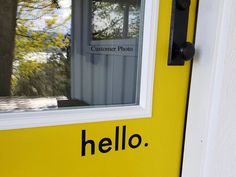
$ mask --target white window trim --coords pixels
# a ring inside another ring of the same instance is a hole
[[[146,0],[145,3],[144,26],[143,42],[142,63],[141,81],[140,96],[140,104],[136,106],[110,107],[75,109],[54,110],[37,112],[6,113],[0,113],[0,130],[7,130],[12,129],[27,128],[47,126],[51,126],[83,123],[116,120],[138,118],[144,118],[151,117],[152,111],[153,84],[154,80],[154,74],[156,54],[157,30],[158,26],[158,22],[159,0]]]

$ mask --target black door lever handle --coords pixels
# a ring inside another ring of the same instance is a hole
[[[195,52],[195,48],[193,44],[189,42],[186,42],[181,45],[180,46],[176,45],[175,44],[174,52],[174,56],[172,56],[176,59],[178,59],[179,58],[184,60],[185,61],[191,60],[194,56]]]
[[[172,7],[171,30],[170,33],[169,56],[168,59],[168,65],[184,65],[185,61],[193,59],[195,52],[195,48],[193,44],[187,41],[188,22],[189,18],[189,10],[191,2],[191,0],[173,0]]]

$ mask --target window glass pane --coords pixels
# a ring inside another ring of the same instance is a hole
[[[0,8],[0,22],[4,27],[0,29],[0,112],[36,111],[69,107],[77,107],[86,106],[90,107],[105,106],[135,105],[139,103],[139,89],[141,54],[142,39],[141,8],[142,10],[141,0],[83,0],[73,1],[75,11],[72,13],[72,4],[72,0],[18,0],[18,3],[8,3],[8,8]],[[74,21],[72,22],[72,14],[74,15]],[[16,16],[12,15],[15,11]]]

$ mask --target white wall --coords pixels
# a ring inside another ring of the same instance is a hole
[[[189,111],[187,125],[187,131],[184,156],[183,177],[236,177],[236,0],[200,0],[198,26],[197,31],[196,46],[198,51],[194,63],[190,98]]]

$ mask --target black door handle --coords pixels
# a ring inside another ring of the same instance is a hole
[[[191,0],[173,0],[172,7],[172,12],[171,25],[169,50],[168,65],[184,65],[185,61],[194,59],[193,58],[195,53],[195,48],[193,44],[189,42],[186,41],[187,39],[188,24],[189,16],[189,9],[191,2]]]

